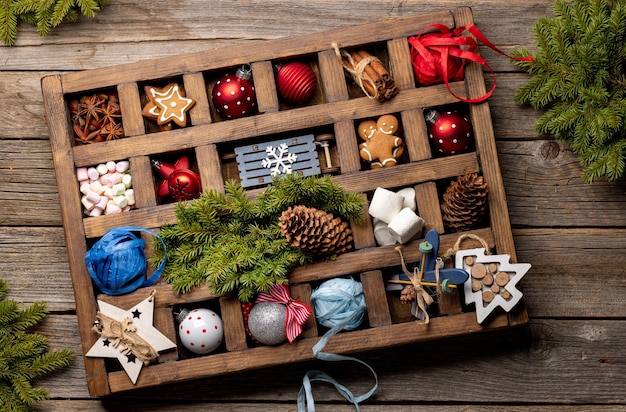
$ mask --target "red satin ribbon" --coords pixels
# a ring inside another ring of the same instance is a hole
[[[312,310],[306,305],[291,298],[289,287],[283,284],[274,284],[268,291],[259,293],[255,303],[264,302],[271,302],[282,303],[287,306],[285,325],[285,330],[287,338],[291,344],[298,337],[302,331],[302,326],[311,314]]]
[[[411,58],[414,70],[420,85],[427,85],[443,81],[451,94],[459,100],[468,103],[479,103],[489,98],[495,89],[496,85],[495,73],[486,61],[477,54],[478,44],[472,36],[462,36],[462,33],[466,30],[482,43],[497,52],[512,59],[523,61],[532,61],[534,57],[516,58],[510,56],[499,49],[488,40],[476,26],[472,24],[455,28],[451,31],[447,26],[440,24],[431,24],[423,30],[435,29],[440,32],[423,34],[423,31],[419,34],[408,39],[411,46]],[[465,65],[468,60],[476,62],[484,66],[490,71],[493,82],[491,89],[482,96],[477,98],[465,99],[452,92],[448,82],[462,80]]]

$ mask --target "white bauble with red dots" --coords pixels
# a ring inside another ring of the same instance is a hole
[[[438,111],[431,109],[425,115],[428,131],[429,140],[434,149],[441,155],[447,156],[466,152],[470,147],[472,140],[472,127],[470,122],[468,116],[454,111],[448,111],[440,113]]]
[[[251,69],[249,65],[245,65],[237,70],[236,74],[228,74],[218,79],[212,91],[212,98],[215,109],[223,116],[229,119],[243,117],[252,113],[256,105],[256,98],[254,85],[249,81],[251,77]]]
[[[223,323],[219,315],[215,312],[209,309],[199,308],[201,309],[183,310],[177,317],[179,321],[179,338],[184,347],[195,354],[207,354],[217,349],[221,344],[223,340]]]

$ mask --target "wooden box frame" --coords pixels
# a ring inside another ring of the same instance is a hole
[[[377,187],[415,187],[419,215],[428,223],[426,229],[436,228],[441,235],[441,251],[451,247],[459,234],[445,234],[439,205],[440,197],[436,182],[471,171],[481,172],[489,186],[489,226],[474,231],[500,254],[509,254],[513,263],[516,257],[488,102],[468,106],[475,137],[475,151],[448,157],[432,157],[422,109],[458,103],[443,85],[416,87],[407,38],[417,34],[429,24],[441,23],[453,28],[474,22],[469,7],[390,20],[313,34],[86,71],[43,77],[42,89],[56,173],[83,353],[89,350],[97,338],[91,329],[97,309],[97,298],[127,308],[147,297],[149,290],[142,289],[123,297],[96,296],[84,259],[90,244],[111,228],[130,225],[156,229],[175,220],[174,204],[158,204],[149,156],[186,150],[193,151],[204,188],[223,190],[224,174],[218,145],[264,136],[325,127],[335,134],[334,156],[342,171],[334,177],[346,190],[370,193]],[[371,224],[353,228],[355,251],[340,255],[337,260],[296,268],[289,276],[292,292],[310,304],[311,284],[330,277],[358,274],[363,284],[368,310],[368,327],[332,337],[325,352],[348,353],[461,335],[525,324],[529,320],[523,303],[510,314],[496,313],[487,324],[479,325],[472,311],[461,312],[458,302],[440,303],[440,316],[433,317],[428,325],[413,320],[393,321],[381,270],[400,265],[394,247],[376,247]],[[135,385],[122,370],[108,371],[103,358],[84,358],[90,395],[98,396],[145,387],[313,359],[312,347],[320,336],[314,319],[309,320],[301,337],[293,343],[274,347],[255,347],[246,339],[239,302],[233,297],[211,295],[205,287],[183,295],[174,294],[168,284],[158,284],[155,305],[155,326],[173,340],[177,338],[171,306],[208,301],[216,302],[225,324],[225,351],[200,357],[183,357],[178,352],[161,354],[158,363],[144,367]],[[121,158],[130,160],[138,207],[126,213],[96,217],[83,216],[75,169]],[[68,96],[112,88],[118,92],[126,138],[89,145],[75,146],[67,102]],[[352,95],[331,42],[345,49],[373,46],[384,49],[390,71],[401,91],[396,97],[384,103]],[[355,121],[389,113],[400,114],[409,161],[392,168],[365,171],[358,154]],[[181,129],[147,134],[141,112],[140,85],[155,79],[181,79],[188,95],[197,101],[190,113],[191,125]],[[206,90],[206,74],[215,75],[250,62],[257,95],[259,114],[234,120],[217,121]],[[311,59],[318,77],[319,91],[312,105],[284,108],[277,96],[272,62],[300,58]],[[464,81],[450,84],[457,95],[470,98],[483,95],[486,90],[481,66],[469,62]],[[419,260],[417,244],[404,247],[407,262]]]

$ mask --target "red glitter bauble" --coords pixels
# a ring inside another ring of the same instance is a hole
[[[277,66],[276,81],[279,94],[287,101],[294,104],[304,104],[313,98],[317,84],[317,78],[313,70],[307,64],[300,62],[291,62],[284,65]]]
[[[256,99],[254,86],[249,80],[251,77],[251,70],[249,65],[245,65],[238,69],[236,74],[228,74],[217,80],[212,92],[212,97],[215,108],[221,115],[227,118],[239,118],[251,114],[256,104]]]
[[[455,111],[449,111],[442,113],[431,109],[425,115],[428,128],[428,135],[432,146],[442,155],[451,155],[463,153],[469,149],[472,138],[472,127],[468,117]]]

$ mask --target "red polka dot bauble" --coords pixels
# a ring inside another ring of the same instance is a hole
[[[276,82],[279,94],[285,101],[295,104],[303,104],[312,99],[315,93],[317,85],[317,78],[313,70],[307,64],[300,62],[291,62],[284,65],[280,65],[276,66]]]
[[[234,118],[239,118],[251,114],[256,106],[256,98],[254,86],[249,80],[251,79],[251,69],[249,65],[245,65],[237,70],[236,74],[228,74],[217,80],[212,92],[212,98],[215,109],[224,117],[229,119]]]
[[[184,347],[191,352],[197,354],[207,354],[217,349],[221,344],[223,340],[223,323],[218,314],[209,309],[198,309],[188,310],[184,309],[176,316],[179,322],[179,338]]]
[[[441,155],[447,156],[466,152],[469,148],[472,140],[472,127],[470,122],[468,116],[454,111],[439,112],[431,109],[425,115],[428,131],[429,139],[433,148]]]

